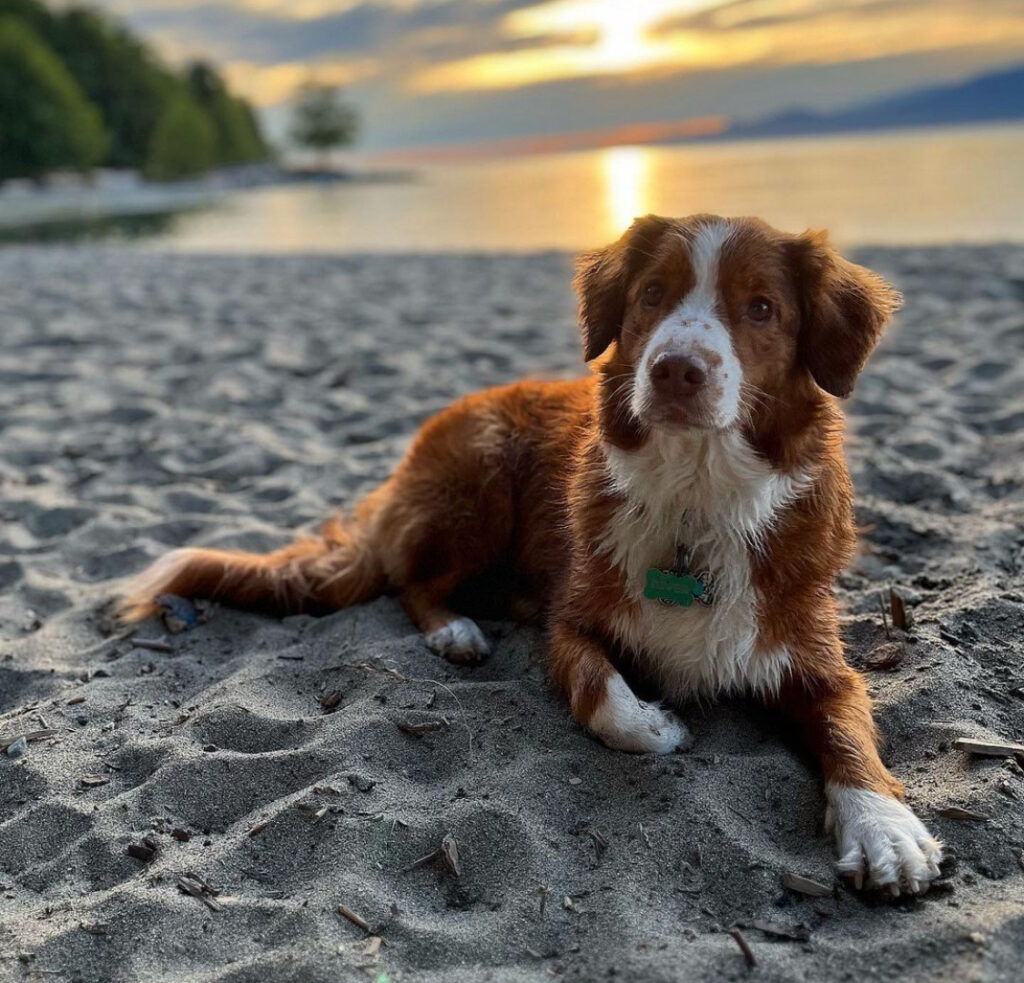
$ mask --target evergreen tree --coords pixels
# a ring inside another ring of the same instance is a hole
[[[99,109],[109,138],[103,163],[117,167],[146,168],[157,126],[171,106],[190,95],[208,117],[216,137],[210,164],[243,162],[267,158],[267,148],[252,110],[245,102],[232,95],[213,69],[208,69],[209,78],[204,81],[190,73],[176,73],[165,67],[151,50],[124,27],[98,11],[74,7],[53,12],[37,0],[0,0],[0,21],[9,15],[27,27],[56,54],[87,99]]]
[[[217,71],[206,63],[198,62],[191,65],[187,74],[192,96],[208,115],[216,132],[216,159],[218,163],[233,164],[244,163],[266,158],[266,149],[252,113],[245,101],[231,95]]]
[[[0,21],[0,180],[18,176],[39,177],[51,170],[68,167],[87,172],[103,158],[107,143],[100,112],[88,101],[72,76],[54,53],[34,31],[19,19],[5,15]]]
[[[168,103],[154,130],[146,156],[144,174],[153,180],[168,181],[197,176],[207,171],[215,163],[217,146],[216,132],[207,115],[188,94],[182,94]]]
[[[57,17],[53,46],[90,99],[99,107],[112,138],[107,163],[116,167],[142,167],[155,128],[168,103],[187,91],[186,83],[163,66],[144,43],[97,12],[85,9],[71,9]]]

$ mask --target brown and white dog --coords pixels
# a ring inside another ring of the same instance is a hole
[[[837,256],[820,234],[785,235],[758,221],[701,215],[679,220],[643,217],[615,244],[581,257],[576,278],[585,355],[596,371],[575,382],[526,381],[468,396],[425,423],[392,477],[358,504],[350,516],[267,556],[185,548],[159,560],[130,586],[121,608],[127,621],[154,614],[156,594],[200,596],[273,612],[328,612],[394,591],[431,648],[456,662],[473,662],[488,654],[488,642],[475,622],[449,609],[451,596],[492,590],[497,572],[516,609],[545,612],[552,679],[578,721],[612,749],[666,754],[690,745],[690,734],[673,711],[638,698],[620,670],[651,678],[668,702],[725,693],[752,694],[790,715],[821,762],[841,872],[863,884],[913,892],[924,890],[939,873],[940,845],[902,800],[903,788],[880,761],[870,701],[862,678],[844,660],[832,582],[854,552],[852,489],[842,451],[843,419],[832,397],[848,395],[900,298],[881,278]]]

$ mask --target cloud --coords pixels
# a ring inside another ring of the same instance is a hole
[[[261,106],[280,105],[308,77],[346,86],[364,113],[367,145],[496,136],[744,111],[744,105],[776,100],[767,110],[818,97],[849,102],[898,84],[888,65],[916,66],[909,76],[930,82],[962,72],[967,65],[983,67],[1024,57],[1024,21],[1017,0],[722,0],[101,0],[176,60],[199,56],[217,60],[237,87]],[[820,81],[843,75],[845,85],[834,89]],[[801,91],[795,80],[820,79]]]
[[[142,32],[159,36],[173,36],[177,42],[202,46],[212,44],[238,58],[264,64],[354,53],[384,57],[422,43],[429,49],[432,37],[442,37],[446,31],[460,38],[462,52],[477,50],[480,44],[500,46],[503,38],[497,28],[507,13],[536,4],[538,0],[421,0],[417,3],[398,0],[288,0],[138,0],[118,0],[110,5]]]

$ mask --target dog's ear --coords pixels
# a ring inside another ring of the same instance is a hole
[[[624,319],[626,296],[630,281],[639,268],[644,258],[650,256],[658,240],[669,224],[668,220],[652,215],[635,220],[628,230],[613,244],[604,248],[583,254],[577,261],[574,285],[579,301],[579,320],[583,339],[584,357],[588,362],[602,354],[618,336]]]
[[[882,335],[885,327],[902,302],[900,294],[880,276],[841,257],[828,243],[825,234],[808,232],[794,240],[793,248],[797,285],[801,306],[801,321],[798,340],[798,357],[820,388],[837,397],[848,397],[853,390],[856,379]]]

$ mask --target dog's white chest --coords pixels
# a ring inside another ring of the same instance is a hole
[[[609,450],[609,473],[613,484],[626,498],[608,526],[601,546],[621,571],[627,591],[637,603],[616,618],[613,627],[621,643],[636,653],[660,682],[666,696],[681,698],[694,694],[730,691],[764,691],[777,689],[789,666],[789,652],[764,653],[757,650],[758,597],[751,578],[751,555],[781,508],[792,501],[806,483],[774,472],[738,435],[652,440],[637,453]],[[695,603],[685,607],[645,598],[643,592],[648,570],[668,567],[679,545],[690,553],[691,572],[708,572],[712,583],[712,604]]]

